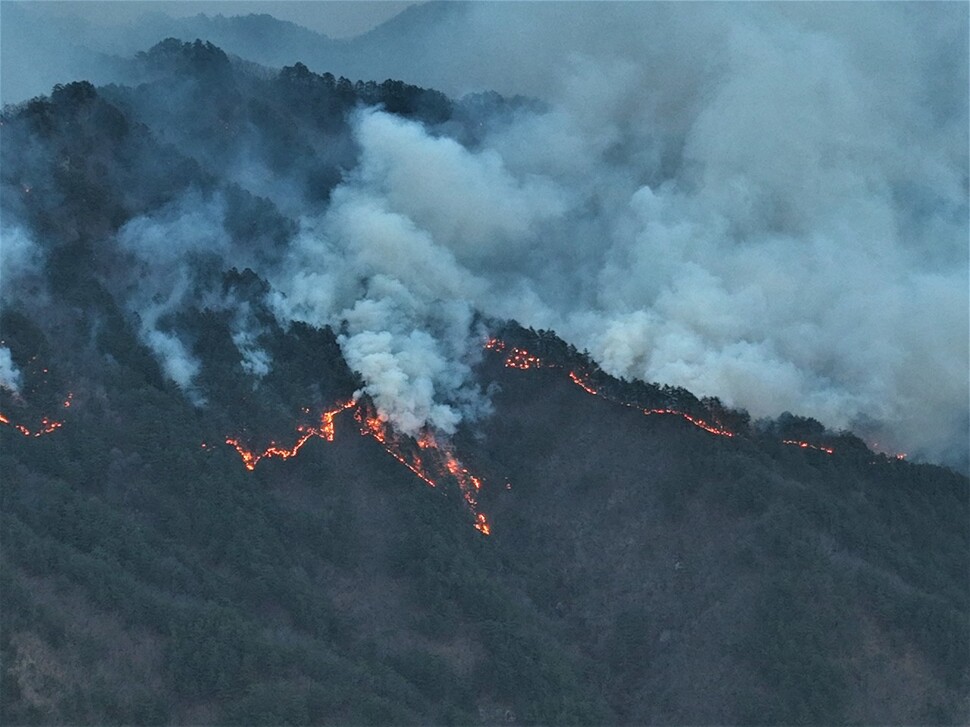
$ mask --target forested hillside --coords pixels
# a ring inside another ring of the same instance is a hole
[[[365,173],[354,119],[372,105],[462,149],[477,150],[484,124],[500,126],[532,103],[488,94],[459,100],[395,81],[358,82],[293,65],[277,73],[232,60],[213,44],[166,41],[133,59],[139,82],[125,87],[72,83],[4,112],[0,132],[3,232],[0,332],[0,599],[0,720],[5,724],[837,724],[963,724],[969,718],[970,482],[952,470],[875,453],[861,438],[794,413],[764,421],[679,387],[615,378],[552,331],[537,331],[430,295],[425,329],[396,318],[389,330],[366,328],[390,303],[419,307],[381,274],[333,265],[282,290],[289,255],[348,179]],[[324,282],[368,292],[326,323],[290,313],[298,292],[323,295]],[[388,379],[451,388],[413,428],[406,417],[421,407],[386,409]],[[449,284],[432,258],[399,262],[390,246],[384,254],[427,287]],[[444,364],[427,352],[431,339],[476,341]],[[389,236],[405,224],[388,214],[379,220]],[[377,368],[394,357],[416,368]],[[405,341],[387,354],[378,344]],[[429,384],[413,372],[435,370]]]

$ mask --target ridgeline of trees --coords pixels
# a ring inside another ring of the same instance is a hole
[[[194,407],[148,349],[125,299],[153,280],[116,241],[117,232],[137,215],[162,216],[190,190],[204,204],[219,198],[230,243],[248,260],[271,255],[292,238],[296,225],[276,204],[227,180],[244,141],[251,164],[294,181],[300,204],[320,205],[357,158],[346,118],[359,104],[375,104],[474,141],[466,105],[400,82],[354,83],[296,65],[273,74],[246,68],[211,44],[165,41],[136,59],[139,85],[100,88],[79,81],[3,113],[0,151],[3,212],[29,231],[42,253],[18,297],[4,292],[0,334],[22,376],[20,395],[0,388],[0,411],[28,422],[56,414],[65,427],[38,439],[0,425],[0,720],[5,724],[403,724],[964,723],[967,718],[970,509],[968,480],[946,469],[877,458],[855,437],[790,414],[765,424],[680,388],[613,379],[555,334],[507,324],[499,335],[563,368],[580,369],[607,397],[589,397],[561,375],[481,367],[493,387],[496,413],[455,438],[462,460],[485,479],[479,501],[495,527],[489,539],[474,531],[459,496],[429,488],[341,418],[335,443],[313,440],[293,460],[265,462],[249,473],[224,438],[238,435],[259,444],[292,436],[296,424],[361,387],[329,328],[281,327],[268,306],[269,284],[246,266],[224,269],[202,250],[187,281],[203,291],[156,321],[161,330],[177,332],[201,365],[195,385],[208,403]],[[673,408],[722,422],[739,437],[713,437],[674,418],[646,417],[614,401]],[[245,372],[233,336],[242,317],[273,366],[261,379]],[[778,444],[787,436],[835,446],[838,457]],[[513,105],[486,95],[467,102],[508,114]]]

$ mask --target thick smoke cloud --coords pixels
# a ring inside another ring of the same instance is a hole
[[[381,415],[392,420],[403,431],[414,434],[425,423],[452,434],[463,417],[474,419],[488,411],[488,404],[471,380],[471,367],[479,358],[485,332],[475,320],[472,300],[484,284],[457,262],[455,255],[409,218],[392,210],[381,191],[370,189],[381,178],[365,159],[350,181],[335,191],[329,211],[319,220],[306,222],[281,270],[274,276],[277,312],[284,321],[299,320],[318,325],[330,324],[340,332],[339,342],[350,367],[361,373]],[[367,126],[398,128],[404,123],[377,112],[365,112],[358,118],[358,126],[365,135]],[[425,135],[417,125],[409,125],[408,131],[423,139]]]
[[[426,422],[446,432],[488,411],[487,398],[471,380],[484,335],[476,314],[515,318],[525,325],[554,329],[618,375],[676,384],[768,417],[786,410],[815,417],[832,427],[853,427],[886,447],[966,466],[968,423],[968,198],[967,6],[960,4],[731,4],[484,3],[441,7],[411,33],[382,36],[387,52],[368,56],[374,78],[395,77],[455,93],[485,89],[536,96],[546,105],[482,119],[470,147],[449,138],[450,127],[430,128],[376,110],[360,110],[351,121],[360,159],[320,209],[301,206],[296,183],[241,160],[234,178],[242,188],[273,198],[287,215],[299,218],[299,231],[279,260],[245,254],[226,231],[221,201],[195,197],[129,223],[118,238],[145,274],[125,295],[142,319],[142,336],[164,361],[168,374],[191,392],[197,363],[167,318],[187,302],[205,300],[204,264],[252,266],[274,284],[272,303],[280,320],[334,325],[346,357],[385,416],[410,433]],[[247,315],[242,311],[232,333],[244,368],[258,378],[272,366]],[[245,46],[226,49],[245,57]]]
[[[544,16],[562,8],[473,6],[478,30],[516,20],[522,73],[505,75],[507,84],[544,82],[545,98],[551,110],[527,114],[492,130],[473,152],[414,124],[377,113],[361,114],[354,128],[363,153],[360,167],[335,194],[322,233],[353,250],[353,271],[379,275],[359,307],[345,306],[351,331],[343,340],[353,366],[368,366],[386,403],[438,390],[400,367],[406,344],[381,333],[407,321],[398,336],[421,326],[445,301],[551,328],[588,350],[613,374],[678,384],[768,417],[787,409],[818,418],[832,427],[860,427],[886,446],[953,461],[965,457],[967,426],[967,141],[966,24],[947,25],[941,15],[966,13],[964,9],[875,6],[842,10],[844,25],[797,8],[627,7],[566,13],[568,29],[592,12],[608,16],[610,53],[599,35],[576,44],[586,55],[556,55]],[[331,316],[343,283],[332,278],[310,287],[305,276],[282,288],[304,308],[316,299]],[[421,418],[431,409],[408,401],[403,408]],[[644,30],[645,38],[634,38],[619,25]],[[466,335],[466,352],[477,342]]]

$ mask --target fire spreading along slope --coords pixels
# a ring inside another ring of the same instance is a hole
[[[335,431],[334,418],[340,413],[355,405],[353,401],[348,401],[322,413],[319,427],[298,425],[297,430],[300,436],[290,448],[282,448],[273,443],[260,453],[247,449],[237,438],[227,437],[225,442],[236,449],[242,459],[247,470],[253,471],[260,460],[271,458],[289,459],[296,456],[305,444],[313,437],[318,437],[330,442],[334,441]]]
[[[0,425],[9,426],[21,434],[26,437],[39,437],[50,434],[63,427],[64,422],[59,420],[55,420],[48,416],[43,416],[40,421],[38,426],[32,429],[21,423],[12,421],[8,416],[0,411]],[[73,392],[68,394],[62,405],[63,408],[70,408],[73,398]]]
[[[416,440],[399,435],[369,404],[350,400],[321,413],[319,426],[301,426],[297,428],[298,437],[291,447],[282,447],[273,442],[262,451],[249,450],[238,438],[228,437],[224,440],[238,452],[246,469],[253,471],[261,460],[275,458],[288,459],[296,456],[307,442],[314,437],[333,443],[335,436],[335,418],[343,412],[352,409],[361,435],[371,437],[381,444],[384,450],[429,486],[436,488],[443,478],[450,477],[457,483],[463,499],[474,518],[474,527],[484,535],[491,535],[491,526],[485,514],[478,510],[478,495],[483,483],[482,479],[472,474],[460,461],[449,443],[439,442],[431,431],[426,429]]]
[[[636,409],[646,416],[658,415],[679,417],[712,435],[732,438],[736,434],[720,424],[713,424],[683,411],[667,408],[643,408],[633,403],[620,400],[605,393],[596,388],[587,374],[571,369],[568,373],[569,379],[587,393],[627,407]],[[524,349],[508,346],[502,339],[491,338],[484,344],[487,350],[505,354],[504,367],[525,371],[543,368],[562,368],[557,364],[547,362]],[[832,455],[835,451],[831,448],[796,440],[782,440],[783,444],[796,446],[807,449],[812,449]]]
[[[824,452],[830,455],[834,453],[834,449],[827,447],[815,445],[803,441],[795,440],[782,440],[782,444],[797,446],[801,448],[812,449]]]

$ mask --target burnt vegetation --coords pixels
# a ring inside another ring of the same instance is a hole
[[[178,332],[202,365],[196,384],[207,404],[195,407],[168,377],[138,334],[140,322],[125,306],[128,264],[114,237],[130,219],[162,210],[187,190],[224,201],[231,244],[257,261],[292,238],[295,223],[276,204],[229,181],[241,138],[261,167],[292,180],[302,205],[321,205],[357,159],[346,118],[360,105],[379,105],[474,143],[475,133],[460,102],[398,81],[353,82],[294,65],[274,74],[249,69],[210,44],[168,40],[134,60],[135,85],[98,88],[80,81],[3,112],[1,133],[3,214],[20,222],[42,249],[41,261],[5,289],[0,334],[23,378],[18,394],[0,388],[0,412],[30,421],[55,412],[66,424],[48,437],[30,437],[0,426],[0,599],[0,720],[5,724],[403,724],[966,723],[968,712],[970,489],[966,478],[944,468],[874,455],[857,437],[791,414],[766,423],[680,388],[612,378],[555,333],[495,322],[492,334],[544,360],[538,370],[514,370],[487,353],[477,373],[494,393],[495,413],[459,431],[454,442],[464,461],[485,477],[479,501],[495,527],[488,539],[472,528],[457,491],[429,489],[341,414],[333,443],[313,441],[292,461],[270,461],[249,473],[224,440],[227,432],[267,441],[287,436],[301,416],[349,398],[362,382],[342,358],[334,331],[298,323],[282,328],[267,303],[270,284],[250,269],[224,269],[200,256],[192,283],[219,295],[194,297],[158,327]],[[274,365],[258,380],[242,369],[232,335],[241,309]],[[678,418],[642,416],[653,408],[675,409],[734,433],[717,437]],[[470,101],[500,115],[515,104],[487,95]],[[783,445],[785,438],[833,448],[834,454]],[[600,393],[593,397],[569,380],[577,371]]]

